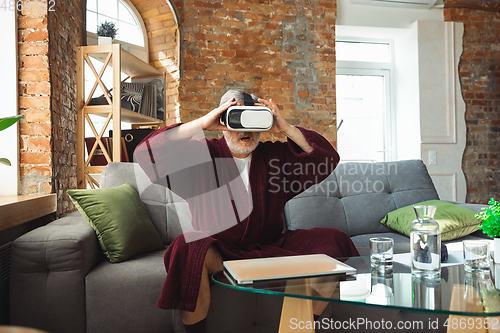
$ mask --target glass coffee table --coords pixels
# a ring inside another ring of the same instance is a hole
[[[500,293],[495,287],[495,282],[500,290],[500,265],[492,265],[491,270],[480,273],[466,273],[461,265],[442,267],[440,280],[430,281],[412,278],[410,267],[394,262],[393,273],[381,274],[371,270],[369,257],[354,257],[339,259],[358,270],[355,275],[334,275],[312,278],[301,278],[259,282],[248,284],[236,284],[223,270],[216,273],[211,277],[215,283],[224,287],[249,292],[284,296],[279,332],[297,332],[297,326],[290,323],[302,323],[301,332],[314,332],[313,328],[308,329],[308,323],[313,323],[313,304],[346,303],[369,307],[380,307],[399,310],[425,312],[448,315],[448,320],[441,325],[447,326],[447,332],[462,332],[467,329],[476,332],[500,331]],[[499,281],[495,280],[495,271],[498,272]]]

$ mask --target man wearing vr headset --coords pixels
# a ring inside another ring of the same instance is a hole
[[[179,309],[186,332],[205,332],[206,320],[210,304],[210,288],[209,275],[223,268],[222,260],[323,253],[333,257],[344,257],[357,256],[358,252],[349,237],[339,230],[331,228],[316,228],[308,230],[284,230],[283,211],[286,202],[309,186],[321,182],[334,170],[339,160],[337,152],[325,138],[316,132],[290,125],[282,116],[277,105],[273,101],[261,99],[240,90],[230,90],[223,95],[219,106],[197,120],[160,129],[146,138],[135,151],[135,158],[153,182],[160,183],[169,172],[161,165],[181,156],[171,155],[203,155],[196,150],[200,143],[206,144],[213,163],[201,163],[185,170],[172,173],[164,184],[189,202],[193,225],[197,231],[181,234],[168,246],[164,259],[167,275],[157,306],[166,309]],[[262,131],[240,129],[232,132],[223,114],[235,108],[245,113],[245,106],[257,106],[272,113],[272,121],[268,132],[284,134],[288,142],[259,142]],[[217,186],[231,184],[232,210],[239,218],[238,224],[227,227],[214,226],[215,222],[206,217],[213,211],[221,209],[220,201],[207,208],[207,202],[214,202],[202,191],[188,194],[184,189],[202,188],[207,192],[208,175],[205,171],[216,164]],[[208,140],[191,140],[193,136],[201,131],[223,131],[224,138]],[[276,190],[270,182],[271,174],[281,184],[294,182],[300,186]],[[177,191],[174,176],[183,174],[184,182],[194,182]],[[246,215],[240,204],[251,199],[253,206]],[[314,315],[322,314],[325,302],[314,304]],[[239,191],[232,184],[240,182],[235,180],[235,173],[241,180],[243,190]],[[194,233],[202,234],[194,238],[188,238]],[[176,132],[173,136],[161,136]],[[320,165],[326,168],[320,172]]]

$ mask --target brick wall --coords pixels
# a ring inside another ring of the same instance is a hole
[[[179,120],[188,121],[198,117],[217,106],[222,93],[230,88],[241,88],[265,98],[272,98],[277,102],[286,118],[293,124],[315,129],[327,137],[335,146],[335,54],[334,50],[336,7],[335,1],[295,0],[256,0],[234,1],[210,0],[172,0],[180,25],[181,58],[178,57],[178,28],[171,10],[165,0],[132,0],[144,20],[148,33],[151,63],[158,68],[164,68],[170,78],[167,90],[170,122]],[[58,214],[62,215],[72,208],[64,194],[66,189],[74,187],[76,170],[75,160],[75,49],[81,42],[81,0],[70,0],[56,3],[56,12],[24,11],[19,12],[19,111],[26,116],[20,123],[20,156],[21,194],[57,192],[59,205]],[[447,0],[445,6],[444,15],[446,21],[465,22],[464,49],[459,67],[462,90],[466,105],[467,142],[463,163],[468,188],[467,201],[485,203],[491,196],[500,199],[500,156],[500,4],[494,0]],[[284,139],[279,136],[265,139]]]
[[[84,2],[80,0],[69,0],[64,2],[56,1],[54,11],[34,11],[22,10],[18,16],[19,36],[19,113],[26,116],[20,123],[20,170],[21,194],[56,193],[58,197],[58,216],[62,216],[75,209],[66,194],[67,189],[76,187],[76,47],[83,44],[84,29],[82,14]],[[134,0],[135,5],[143,17],[148,33],[151,65],[163,69],[167,74],[166,96],[168,105],[167,109],[169,117],[175,120],[178,113],[178,94],[177,87],[179,82],[177,25],[172,12],[165,0]]]
[[[467,202],[486,203],[492,196],[500,201],[500,3],[495,0],[477,0],[473,1],[455,0],[448,0],[445,5],[444,13],[445,21],[464,22],[463,51],[459,65],[459,73],[462,92],[466,105],[466,113],[467,141],[462,164],[467,184]]]
[[[52,193],[53,172],[52,167],[53,158],[52,151],[52,134],[50,108],[51,87],[49,65],[49,40],[47,12],[22,10],[18,17],[18,39],[19,69],[18,73],[19,87],[19,113],[26,116],[20,122],[20,168],[21,194],[46,193]]]
[[[264,98],[272,98],[280,107],[284,116],[293,124],[317,130],[335,145],[336,138],[335,123],[335,55],[334,51],[336,8],[336,1],[308,0],[227,1],[217,0],[171,0],[178,14],[181,36],[181,78],[179,90],[180,118],[184,122],[200,117],[218,105],[221,96],[228,88],[240,88]],[[265,139],[284,139],[278,136]]]
[[[178,106],[179,66],[179,53],[178,26],[173,13],[170,7],[165,0],[132,0],[132,2],[143,18],[146,28],[148,36],[150,64],[166,73],[166,115],[167,125],[179,121]]]
[[[179,19],[180,33],[172,11],[165,0],[132,0],[145,22],[149,40],[150,61],[155,67],[164,69],[167,75],[168,122],[193,120],[217,106],[221,95],[229,88],[241,88],[265,98],[273,98],[280,107],[285,117],[293,124],[315,129],[323,134],[335,145],[335,55],[334,51],[336,4],[331,1],[297,0],[280,0],[235,2],[218,0],[178,0],[172,1]],[[22,193],[58,193],[58,216],[64,215],[73,209],[65,193],[66,189],[76,187],[75,143],[76,123],[75,91],[76,83],[75,49],[82,41],[81,0],[70,0],[56,3],[55,12],[21,12],[19,18],[19,75],[20,113],[27,116],[21,123],[21,175]],[[267,139],[284,139],[278,136]],[[179,58],[179,43],[182,54]]]
[[[58,200],[57,215],[64,215],[74,210],[74,206],[70,202],[65,190],[76,188],[77,181],[76,176],[76,83],[76,48],[83,44],[84,28],[80,0],[68,0],[64,1],[56,1],[54,11],[50,11],[48,16],[49,38],[49,49],[51,93],[51,119],[52,129],[53,169],[52,173],[53,179],[53,192],[57,194]]]
[[[54,11],[43,11],[38,8],[34,11],[22,10],[18,15],[19,37],[19,103],[20,113],[25,115],[20,124],[20,168],[21,194],[48,193],[56,193],[58,197],[58,215],[63,215],[74,209],[69,203],[66,193],[67,189],[76,187],[76,50],[76,46],[82,44],[82,20],[79,0],[70,0],[63,2],[55,2]]]

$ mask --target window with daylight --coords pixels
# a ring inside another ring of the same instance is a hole
[[[144,23],[140,14],[130,0],[87,0],[86,16],[87,41],[87,45],[94,45],[98,44],[97,33],[97,27],[101,24],[107,21],[114,22],[118,30],[118,32],[114,42],[127,46],[127,50],[145,62],[149,64],[149,57],[147,33]],[[94,82],[94,77],[89,66],[85,65],[85,99],[87,99]],[[113,78],[111,67],[107,67],[101,79],[108,88],[112,86]],[[89,115],[96,130],[100,132],[105,123],[105,118]],[[101,62],[91,58],[93,64],[97,71],[100,71],[102,64]],[[98,87],[94,93],[93,97],[100,97],[104,92]],[[92,133],[88,122],[85,122],[85,134]],[[122,129],[130,129],[131,125],[122,121]],[[108,130],[112,128],[112,120],[106,129],[106,137],[108,134]],[[128,77],[122,72],[121,79],[123,80]]]
[[[147,42],[147,36],[142,18],[135,8],[136,7],[127,0],[87,0],[87,22],[87,31],[96,34],[98,26],[106,21],[109,21],[115,23],[118,29],[117,40],[125,42],[142,47],[145,47]]]
[[[337,119],[337,149],[343,162],[351,161],[362,162],[373,162],[390,161],[395,159],[395,120],[391,110],[391,78],[392,60],[391,41],[363,41],[340,39],[336,43],[336,52],[337,56],[336,69]]]

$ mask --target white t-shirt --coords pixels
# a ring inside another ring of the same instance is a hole
[[[250,166],[252,154],[251,153],[248,157],[244,158],[239,158],[233,157],[240,173],[240,176],[248,192],[249,186],[249,176]]]

